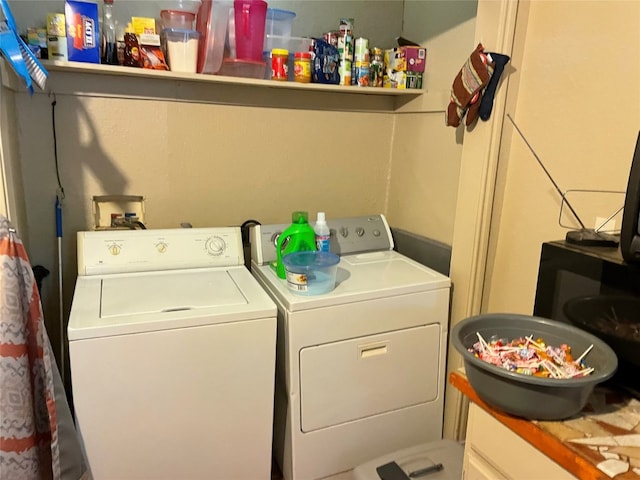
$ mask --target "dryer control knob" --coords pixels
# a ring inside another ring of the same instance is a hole
[[[158,242],[160,243],[156,244],[156,248],[159,253],[162,254],[166,252],[168,248],[168,245],[164,242]]]
[[[121,246],[117,244],[113,244],[108,246],[108,249],[111,254],[115,256],[120,254],[121,250]]]
[[[219,256],[223,254],[226,248],[226,244],[223,238],[218,236],[214,236],[207,239],[205,246],[206,250],[209,255],[215,256]]]

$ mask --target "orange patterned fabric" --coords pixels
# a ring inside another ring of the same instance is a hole
[[[9,221],[0,215],[0,440],[0,478],[25,480],[60,479],[60,462],[52,368],[54,360],[45,328],[39,293],[25,248]]]

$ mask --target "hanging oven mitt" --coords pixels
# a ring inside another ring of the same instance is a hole
[[[490,117],[493,107],[494,98],[500,78],[506,65],[510,60],[510,56],[491,52],[489,54],[495,64],[494,72],[483,94],[479,109],[479,116],[483,121],[487,121]]]
[[[14,19],[6,0],[0,0],[1,13],[0,22],[0,51],[10,65],[11,65],[18,76],[22,77],[30,93],[33,94],[32,80],[42,89],[44,90],[48,73],[22,39],[17,32],[17,27]]]
[[[469,110],[470,114],[465,122],[469,127],[477,118],[482,92],[488,83],[493,73],[494,65],[490,58],[484,52],[483,44],[479,44],[464,64],[452,83],[450,102],[446,111],[446,126],[458,127],[462,119]]]

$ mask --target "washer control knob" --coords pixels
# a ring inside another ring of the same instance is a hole
[[[376,229],[374,229],[372,233],[374,237],[380,237],[381,233],[380,230]]]
[[[226,244],[223,238],[218,236],[214,236],[207,239],[205,246],[206,250],[209,255],[215,256],[219,256],[223,254],[226,248]]]
[[[356,233],[358,237],[362,237],[365,233],[365,232],[364,228],[360,227],[357,227],[356,229]]]
[[[168,248],[168,245],[164,242],[160,242],[156,244],[156,248],[159,253],[162,254],[166,252]]]
[[[349,233],[349,231],[347,227],[343,226],[344,227],[340,227],[340,233],[344,238],[348,237]]]
[[[115,243],[108,246],[108,250],[111,255],[116,256],[120,254],[121,250],[121,246]]]

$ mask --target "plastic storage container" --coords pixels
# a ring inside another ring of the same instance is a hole
[[[190,12],[196,14],[201,5],[201,0],[159,0],[156,2],[160,11],[165,10],[172,10],[184,12]]]
[[[302,295],[318,295],[327,293],[331,291],[335,288],[337,267],[341,257],[332,253],[319,251],[303,251],[288,254],[283,257],[283,261],[286,272],[287,286],[292,292]]]
[[[272,8],[268,8],[266,13],[265,32],[265,42],[267,35],[287,37],[291,37],[293,22],[296,16],[296,13],[292,11]]]
[[[263,79],[265,70],[265,62],[260,62],[248,60],[241,60],[233,58],[225,58],[222,62],[221,69],[216,73],[220,75],[247,78]],[[269,67],[269,72],[271,71]]]
[[[217,73],[221,67],[224,54],[226,37],[230,11],[233,7],[233,3],[208,0],[203,0],[196,19],[196,29],[200,34],[197,73],[213,74]]]
[[[289,69],[289,82],[294,80],[293,71],[294,73],[294,56],[296,52],[309,52],[313,41],[311,38],[299,37],[291,37],[268,35],[266,37],[263,55],[263,60],[267,65],[271,65],[271,51],[274,49],[286,49],[289,53],[288,65]],[[266,73],[265,78],[270,79],[271,77],[271,72],[270,70]]]
[[[196,73],[198,54],[198,45],[200,34],[194,30],[170,29],[163,30],[170,70],[177,72],[185,72]]]
[[[193,30],[196,14],[188,11],[168,10],[162,10],[160,13],[163,26],[164,29],[174,29]]]

